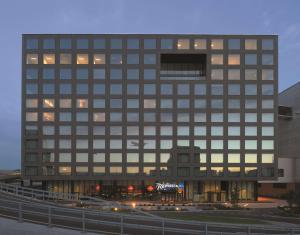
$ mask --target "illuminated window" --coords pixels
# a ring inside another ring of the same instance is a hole
[[[44,112],[43,115],[43,121],[54,121],[54,113],[52,112]]]
[[[223,163],[224,158],[223,160],[223,154],[212,153],[211,156],[211,163]]]
[[[155,175],[156,169],[156,167],[144,167],[143,169],[143,173],[148,176],[153,175]]]
[[[105,167],[101,166],[96,166],[98,167],[93,167],[93,173],[96,174],[105,174]]]
[[[105,54],[94,54],[93,63],[96,64],[105,64]]]
[[[61,54],[60,55],[60,64],[71,64],[72,61],[71,54],[63,53]]]
[[[263,164],[270,163],[274,163],[274,154],[262,154],[261,159],[261,163],[265,163]]]
[[[109,168],[110,172],[110,174],[121,174],[122,172],[122,167],[112,166],[114,167],[111,167]]]
[[[26,64],[38,64],[38,54],[27,54],[26,57]]]
[[[211,49],[215,50],[219,49],[223,49],[223,40],[221,39],[212,39],[211,42]]]
[[[94,121],[97,122],[105,122],[105,113],[94,113],[93,118]]]
[[[55,54],[43,54],[43,64],[55,64]]]
[[[246,39],[245,42],[245,49],[248,50],[256,50],[257,48],[257,40],[255,39]]]
[[[228,55],[228,64],[231,65],[239,65],[240,63],[240,55],[236,54],[232,54]]]
[[[89,63],[88,54],[77,54],[77,64],[88,64]]]
[[[240,154],[236,154],[230,153],[228,155],[228,163],[240,163]]]
[[[37,121],[38,119],[38,117],[37,112],[26,112],[26,116],[25,120],[28,121]]]
[[[37,108],[38,106],[38,100],[36,99],[26,99],[26,108]]]
[[[46,108],[54,108],[55,107],[54,100],[55,99],[43,99],[43,107]]]
[[[60,108],[71,108],[71,99],[60,99]]]
[[[144,99],[144,107],[145,109],[152,108],[156,108],[156,100],[154,99]]]
[[[245,167],[245,175],[248,176],[257,176],[257,167]]]
[[[206,49],[206,40],[204,39],[195,39],[194,42],[194,49],[200,49],[198,50],[205,49]]]
[[[221,54],[215,54],[211,55],[211,64],[216,65],[222,65],[223,63],[223,55]]]
[[[179,39],[177,43],[177,49],[190,49],[190,43],[189,39]]]
[[[77,99],[77,108],[88,108],[88,100],[86,99]]]
[[[62,166],[60,167],[59,168],[59,174],[64,175],[71,175],[71,167],[68,167]]]
[[[245,155],[245,163],[257,163],[257,154],[248,153],[246,154]]]
[[[223,167],[211,167],[211,175],[214,176],[222,176],[224,171]]]

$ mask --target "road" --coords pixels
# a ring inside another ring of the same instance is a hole
[[[3,193],[0,193],[0,214],[3,216],[16,218],[20,215],[18,211],[20,205],[22,202],[22,219],[25,221],[30,221],[41,224],[51,224],[51,226],[64,227],[92,232],[97,232],[103,234],[120,234],[122,229],[123,234],[138,235],[158,235],[200,234],[205,234],[205,224],[199,222],[183,221],[167,219],[163,220],[159,218],[156,218],[119,213],[120,212],[102,212],[88,209],[68,208],[58,204],[50,206],[44,203],[38,202],[23,198],[19,198],[14,196]],[[209,224],[206,225],[210,235],[216,234],[220,235],[221,234],[247,234],[248,230],[247,226],[216,224]],[[288,230],[284,232],[272,226],[268,226],[269,230],[264,229],[259,227],[255,228],[251,228],[251,233],[270,234],[290,234]],[[121,220],[123,220],[123,229],[121,226]],[[163,222],[164,224],[164,233],[163,230]],[[50,216],[52,220],[48,220]]]

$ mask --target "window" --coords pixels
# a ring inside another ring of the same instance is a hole
[[[127,69],[127,79],[130,80],[138,80],[139,78],[139,70],[137,69]]]
[[[71,69],[60,69],[59,72],[60,79],[71,79],[72,76]]]
[[[223,55],[221,54],[212,54],[211,57],[211,64],[216,65],[222,65],[223,63]]]
[[[104,163],[105,161],[105,153],[94,153],[93,156],[93,162],[96,163]]]
[[[257,80],[257,70],[255,69],[245,69],[245,80]]]
[[[115,95],[121,95],[122,93],[122,85],[120,84],[111,84],[110,87],[110,94]]]
[[[111,49],[122,49],[122,40],[120,39],[111,39],[110,41],[110,45]]]
[[[156,100],[154,99],[144,99],[144,107],[145,109],[152,108],[156,108]]]
[[[223,149],[223,140],[211,140],[211,149],[216,149],[214,150],[220,149],[218,150]]]
[[[144,95],[155,95],[156,93],[156,85],[154,84],[144,84]]]
[[[71,162],[71,153],[59,153],[59,162]]]
[[[211,72],[211,79],[214,80],[223,80],[223,69],[212,69]]]
[[[110,99],[110,108],[122,108],[122,99]]]
[[[94,99],[93,102],[93,107],[96,108],[105,108],[105,100],[103,99]]]
[[[138,95],[139,93],[139,85],[137,84],[128,84],[127,87],[127,94],[132,95]]]
[[[60,89],[59,92],[61,94],[71,94],[72,92],[72,88],[71,84],[60,84],[59,89]]]
[[[43,79],[53,79],[55,78],[55,74],[54,69],[46,68],[48,69],[43,69]]]
[[[261,157],[261,163],[262,163],[266,164],[271,163],[269,164],[274,163],[274,154],[265,154],[263,153]]]
[[[240,85],[238,84],[229,84],[228,87],[228,95],[240,95]]]
[[[214,50],[219,49],[223,49],[223,40],[221,39],[212,39],[211,42],[211,49]]]
[[[144,69],[144,79],[147,80],[154,80],[156,77],[156,70],[154,69]]]
[[[60,39],[60,49],[71,49],[72,47],[72,43],[71,39]]]
[[[262,42],[262,50],[273,50],[273,46],[274,48],[273,44],[273,40],[271,39],[263,39]]]
[[[53,39],[44,39],[43,42],[43,49],[55,49],[55,40]]]
[[[156,47],[156,39],[144,39],[144,49],[155,49]]]
[[[255,99],[245,99],[245,109],[257,109],[257,100]]]
[[[94,94],[97,95],[104,95],[105,93],[105,85],[103,84],[95,84],[94,87]]]
[[[122,174],[122,168],[123,167],[113,166],[109,168],[110,174]]]
[[[206,85],[204,84],[195,84],[194,87],[194,94],[197,95],[205,95],[206,93]],[[170,86],[172,86],[171,84]]]
[[[236,154],[230,153],[228,155],[228,163],[240,163],[240,154]]]
[[[94,39],[93,44],[94,49],[105,49],[105,39]]]
[[[214,176],[223,176],[224,169],[222,168],[224,167],[211,167],[211,175]]]
[[[199,49],[197,50],[206,49],[206,40],[204,39],[195,39],[194,42],[194,49]]]
[[[103,68],[99,69],[93,69],[93,78],[96,79],[105,79],[105,69]]]
[[[76,78],[79,79],[88,79],[89,77],[89,73],[88,69],[76,69]]]
[[[228,149],[231,150],[236,150],[240,149],[240,140],[228,140]]]
[[[272,113],[263,113],[262,116],[262,122],[274,122],[274,114]]]
[[[77,99],[76,106],[78,108],[88,108],[88,100],[86,99]]]
[[[177,49],[190,49],[190,43],[189,39],[178,39],[177,45]]]
[[[131,166],[130,167],[126,167],[126,170],[127,174],[138,174],[139,172],[139,167],[135,167]]]
[[[38,54],[27,54],[26,57],[26,64],[38,64]]]
[[[223,113],[212,113],[211,116],[211,122],[223,122]]]
[[[245,87],[245,95],[257,95],[257,85],[253,84],[246,84]]]
[[[88,153],[76,153],[76,162],[88,162]]]
[[[95,167],[93,167],[93,174],[105,174],[105,167],[99,166]]]
[[[263,84],[262,87],[262,95],[274,95],[274,88],[273,84]]]
[[[247,167],[243,168],[245,169],[245,175],[248,176],[253,176],[251,177],[257,176],[257,167]]]
[[[245,126],[245,136],[257,136],[257,127],[255,126]]]
[[[110,63],[113,64],[122,64],[122,54],[111,54],[110,59]]]
[[[262,65],[273,65],[274,63],[274,58],[273,54],[262,54]]]
[[[88,120],[88,112],[77,112],[76,115],[76,121],[79,122],[87,122]]]
[[[173,89],[172,84],[162,84],[160,85],[161,95],[172,95],[173,91]]]
[[[105,122],[105,113],[94,113],[93,116],[93,121],[96,122]]]
[[[173,47],[173,40],[171,39],[161,39],[161,49],[172,49]]]
[[[245,155],[245,162],[246,164],[253,163],[257,163],[257,154],[247,153]]]
[[[144,54],[144,64],[156,64],[156,54]]]
[[[274,141],[272,140],[262,140],[262,150],[273,150],[274,148]]]
[[[274,127],[262,127],[262,136],[274,136]]]
[[[240,113],[228,113],[228,122],[240,122]]]
[[[257,63],[257,55],[255,54],[245,54],[245,64],[248,65],[256,65]]]
[[[240,100],[238,99],[228,99],[228,108],[231,109],[240,109]]]
[[[240,39],[229,39],[228,42],[228,49],[233,50],[239,50],[240,48]]]
[[[54,108],[55,106],[54,99],[43,99],[43,108]]]
[[[25,120],[28,121],[37,121],[38,119],[38,117],[37,112],[26,112],[26,116]]]
[[[77,64],[88,64],[89,62],[88,54],[77,54]]]
[[[59,115],[59,121],[62,122],[70,122],[72,120],[72,116],[70,112],[60,112]]]
[[[245,140],[245,149],[248,150],[256,150],[257,148],[257,140]]]
[[[113,149],[122,149],[122,140],[115,139],[111,139],[113,140],[110,140],[110,148]]]
[[[211,94],[214,95],[223,95],[223,84],[212,84],[211,87]]]
[[[229,54],[228,57],[228,65],[239,65],[240,63],[240,55],[234,54]]]
[[[106,60],[105,62],[105,54],[94,54],[93,60],[93,64],[105,64]]]
[[[77,84],[76,89],[77,94],[88,94],[88,85],[86,84]]]
[[[240,80],[240,69],[228,69],[228,80]]]
[[[72,63],[72,59],[71,54],[62,53],[61,55],[60,53],[60,64],[70,64]]]
[[[190,89],[189,84],[177,84],[177,91],[178,95],[188,95],[190,93]]]
[[[88,49],[89,45],[89,43],[88,39],[77,39],[76,43],[77,49]]]
[[[139,64],[139,54],[127,54],[127,64]]]
[[[245,122],[257,122],[257,113],[245,113]]]
[[[256,50],[257,48],[257,40],[255,39],[246,39],[245,42],[245,49],[248,50]]]
[[[221,126],[212,126],[211,129],[211,136],[223,136],[223,127]]]
[[[274,70],[270,69],[263,69],[262,72],[262,80],[274,80]]]
[[[38,100],[36,99],[26,99],[26,108],[37,108],[38,106]]]
[[[26,69],[26,79],[37,79],[38,77],[38,70],[36,69]]]
[[[55,89],[54,84],[43,84],[43,94],[54,94]]]
[[[110,153],[109,158],[110,162],[113,163],[121,163],[122,161],[122,154],[120,153]]]
[[[262,100],[262,108],[265,109],[272,109],[274,106],[274,100],[264,100],[266,99]]]
[[[144,153],[143,160],[144,163],[155,163],[156,161],[156,157],[155,153]]]
[[[236,126],[232,126],[228,127],[228,136],[240,136],[240,127]]]
[[[38,49],[38,39],[27,39],[26,42],[26,49]]]
[[[127,42],[127,49],[139,49],[139,39],[128,39]]]
[[[99,139],[94,139],[93,142],[93,148],[96,149],[105,149],[105,140]]]
[[[43,64],[55,64],[55,54],[43,54]]]

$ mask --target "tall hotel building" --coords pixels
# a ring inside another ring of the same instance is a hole
[[[146,35],[134,34],[93,34],[81,35],[65,34],[53,35],[25,34],[23,38],[22,73],[22,176],[24,185],[38,186],[48,190],[114,197],[139,195],[145,197],[150,195],[174,197],[181,200],[206,201],[229,201],[234,191],[243,200],[255,200],[257,195],[257,180],[277,180],[277,144],[278,38],[273,35],[175,35],[153,34]],[[155,187],[156,183],[164,184],[165,190]]]

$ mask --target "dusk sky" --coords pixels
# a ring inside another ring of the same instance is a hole
[[[0,42],[1,53],[0,60],[1,75],[0,96],[1,100],[0,107],[0,169],[15,169],[20,168],[20,142],[21,120],[21,38],[23,33],[68,33],[72,34],[85,33],[93,34],[128,33],[150,34],[154,33],[189,34],[279,34],[279,90],[281,91],[300,81],[300,1],[296,0],[209,0],[205,1],[199,0],[105,0],[53,0],[49,1],[35,0],[0,0],[0,27],[1,31]]]

